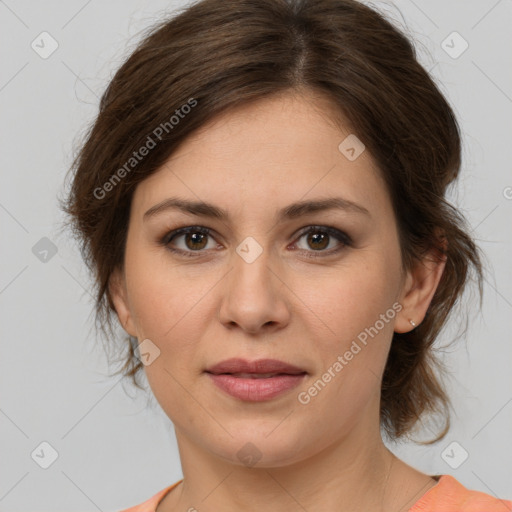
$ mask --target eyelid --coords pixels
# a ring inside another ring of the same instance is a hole
[[[307,233],[317,231],[321,232],[322,231],[334,237],[342,242],[347,245],[352,245],[353,242],[350,236],[344,231],[334,227],[327,225],[309,225],[300,231],[295,237],[300,238]]]
[[[177,228],[169,231],[160,239],[160,243],[165,246],[168,246],[172,239],[185,235],[189,233],[200,233],[208,236],[215,239],[213,235],[214,230],[210,228],[204,226],[194,225],[188,225],[183,227]],[[187,251],[190,252],[204,252],[202,251]]]
[[[339,252],[345,248],[353,245],[352,238],[346,232],[332,226],[314,224],[303,227],[294,237],[293,245],[305,235],[311,232],[323,232],[334,238],[340,242],[343,247],[327,250],[318,250],[320,251],[298,249],[298,251],[309,253],[313,253],[307,257],[325,257]],[[197,232],[212,238],[217,241],[214,236],[215,230],[206,226],[194,225],[188,225],[178,228],[176,228],[168,232],[160,239],[160,243],[171,252],[192,257],[201,255],[201,253],[209,252],[209,250],[196,250],[198,251],[188,250],[176,249],[169,246],[171,240],[184,235]],[[318,256],[314,255],[316,252]]]

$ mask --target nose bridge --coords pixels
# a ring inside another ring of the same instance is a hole
[[[248,331],[255,332],[262,326],[270,322],[281,323],[287,319],[288,309],[282,293],[281,281],[276,277],[270,256],[272,252],[268,247],[264,247],[256,238],[249,236],[244,239],[236,248],[232,256],[232,269],[228,276],[228,286],[223,294],[220,312],[220,319],[225,323],[235,323]]]
[[[272,277],[273,273],[270,269],[270,250],[252,236],[248,236],[236,247],[235,254],[233,254],[233,264],[234,266],[231,278],[231,291],[243,295],[238,298],[243,300],[244,296],[254,302],[261,300],[268,300],[272,290]],[[263,237],[259,237],[260,241]]]

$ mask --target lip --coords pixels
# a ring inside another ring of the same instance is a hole
[[[308,372],[293,365],[274,359],[262,359],[251,362],[240,358],[233,358],[221,362],[209,368],[206,372],[216,386],[231,396],[244,401],[259,402],[272,399],[299,385]],[[232,374],[253,374],[252,378],[246,375],[238,376]],[[276,374],[272,376],[256,377],[262,374]]]
[[[250,361],[240,358],[232,358],[220,362],[212,366],[206,370],[209,373],[216,374],[231,373],[251,373],[255,374],[270,373],[281,373],[293,375],[296,375],[300,373],[305,373],[305,370],[293,365],[274,359],[262,359]]]

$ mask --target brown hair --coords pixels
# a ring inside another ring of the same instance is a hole
[[[153,26],[112,79],[102,97],[98,115],[73,163],[70,192],[62,207],[68,215],[84,259],[96,278],[96,324],[108,338],[119,326],[107,284],[114,268],[122,268],[131,200],[135,187],[159,168],[190,134],[223,112],[252,101],[284,92],[317,92],[332,101],[334,115],[344,119],[374,157],[388,186],[398,224],[403,268],[408,269],[430,249],[437,248],[447,259],[445,270],[423,322],[409,333],[395,333],[383,377],[381,401],[381,426],[392,439],[409,433],[423,414],[441,414],[445,425],[435,440],[443,438],[449,427],[449,400],[439,379],[442,367],[432,347],[474,269],[482,301],[482,266],[478,248],[470,237],[463,216],[444,199],[447,187],[458,176],[461,162],[460,132],[454,113],[427,71],[418,63],[413,43],[378,12],[354,0],[201,0]],[[130,337],[120,371],[140,388],[136,378],[142,366],[134,350],[137,340]],[[134,160],[134,151],[149,144],[149,138],[155,143],[143,158]]]

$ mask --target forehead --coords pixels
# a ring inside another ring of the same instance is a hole
[[[348,200],[384,210],[390,206],[383,180],[369,152],[365,149],[356,159],[349,159],[343,151],[356,142],[349,126],[341,120],[337,122],[333,104],[322,96],[281,94],[241,106],[222,114],[189,136],[159,170],[138,185],[133,200],[135,209],[148,208],[172,195],[214,203],[239,215],[269,208],[273,210],[302,199],[324,197],[342,196]],[[357,153],[362,149],[356,146]]]

